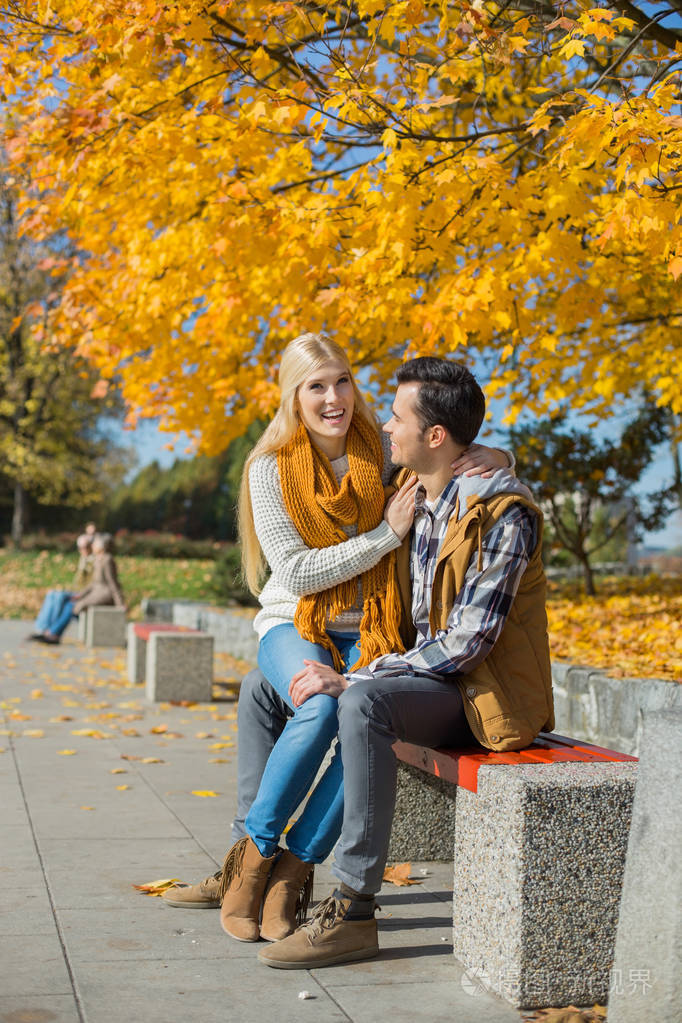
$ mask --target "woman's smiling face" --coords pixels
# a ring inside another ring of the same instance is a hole
[[[298,410],[302,421],[309,433],[312,441],[331,459],[339,457],[345,453],[345,443],[354,408],[354,392],[350,372],[341,362],[332,361],[325,363],[302,382],[298,389],[297,398]]]

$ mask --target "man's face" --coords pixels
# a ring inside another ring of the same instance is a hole
[[[399,383],[392,409],[393,416],[383,428],[391,440],[391,457],[394,464],[411,469],[418,473],[429,470],[432,460],[432,452],[425,438],[421,424],[414,410],[417,396],[421,385],[417,382]]]

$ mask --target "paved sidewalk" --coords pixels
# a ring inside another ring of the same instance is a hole
[[[69,632],[60,648],[25,642],[29,623],[0,620],[0,702],[4,716],[0,763],[2,917],[0,923],[0,1023],[194,1023],[259,1020],[372,1023],[385,1017],[396,1023],[427,1019],[431,1023],[519,1023],[519,1013],[493,997],[476,991],[452,956],[450,923],[451,869],[448,864],[413,864],[413,875],[424,879],[421,885],[401,889],[386,884],[380,898],[380,957],[374,961],[315,971],[275,971],[256,962],[257,946],[235,942],[221,932],[217,911],[172,910],[156,898],[142,896],[131,886],[163,878],[197,880],[215,871],[227,847],[236,786],[236,704],[230,698],[192,708],[145,703],[143,688],[126,684],[123,651],[83,649]],[[315,899],[323,898],[333,887],[327,864],[316,871]],[[218,793],[215,798],[193,795],[193,790]]]

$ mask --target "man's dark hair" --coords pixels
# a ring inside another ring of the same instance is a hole
[[[446,429],[456,443],[466,446],[472,443],[478,433],[485,414],[485,396],[471,372],[463,364],[433,357],[422,357],[413,359],[401,365],[397,372],[397,383],[418,382],[420,386],[415,403],[415,411],[424,431],[432,426],[441,425]]]

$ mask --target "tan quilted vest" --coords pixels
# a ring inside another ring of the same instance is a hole
[[[447,619],[457,594],[463,587],[466,572],[472,557],[481,551],[482,538],[511,504],[521,503],[537,514],[538,540],[515,597],[503,630],[490,653],[472,672],[455,680],[462,694],[467,721],[475,737],[483,746],[498,751],[518,750],[527,746],[540,731],[551,731],[554,726],[551,674],[545,603],[546,581],[541,557],[542,513],[536,505],[517,494],[502,494],[482,500],[469,499],[472,505],[460,521],[453,515],[439,553],[432,594],[430,621],[432,634],[447,627]],[[416,635],[411,617],[410,540],[408,535],[398,553],[398,566],[403,614],[404,640],[408,649],[414,645]]]

